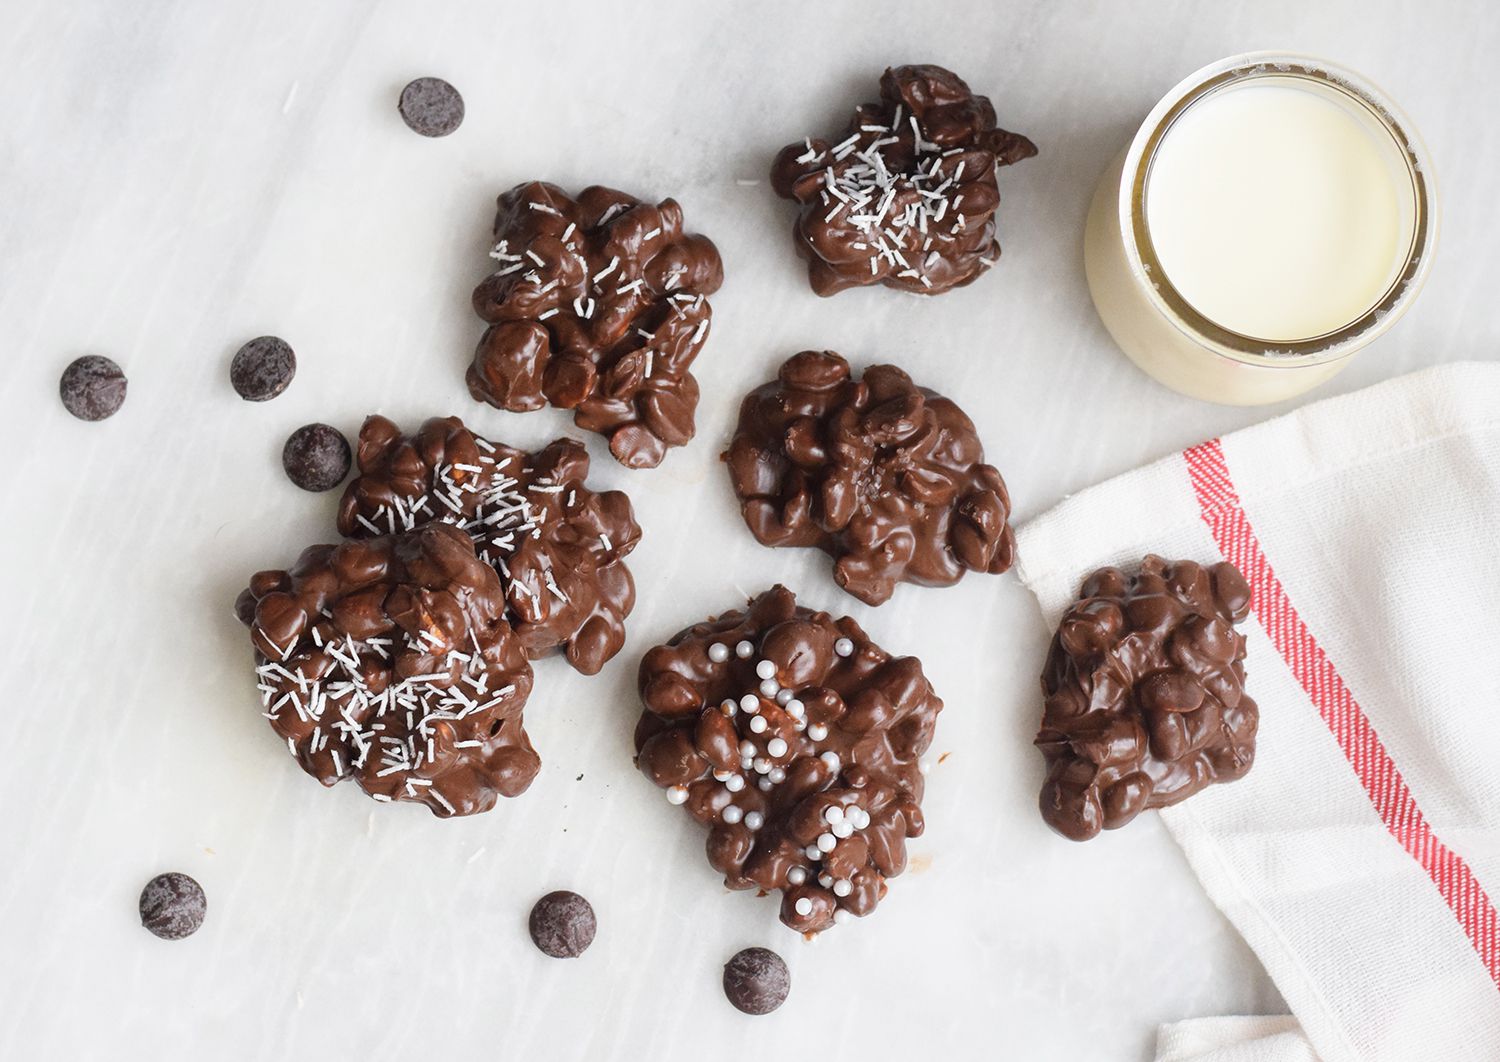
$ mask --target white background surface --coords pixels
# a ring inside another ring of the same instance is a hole
[[[1034,810],[1042,760],[1031,748],[1047,631],[1014,577],[970,577],[953,590],[905,589],[878,611],[840,594],[820,553],[761,549],[740,523],[718,460],[740,396],[801,347],[830,346],[858,361],[893,360],[967,407],[1025,517],[1108,475],[1274,412],[1210,407],[1162,391],[1115,352],[1090,307],[1079,252],[1091,184],[1159,95],[1195,67],[1228,53],[1270,47],[1321,53],[1367,73],[1403,104],[1427,138],[1438,165],[1446,231],[1429,287],[1408,318],[1324,391],[1348,390],[1447,358],[1494,357],[1500,268],[1494,221],[1500,16],[1487,4],[702,3],[698,5],[0,2],[0,411],[6,559],[0,625],[9,724],[0,799],[0,1058],[163,1058],[895,1058],[1148,1059],[1155,1023],[1200,1014],[1276,1011],[1281,1002],[1253,956],[1203,896],[1155,817],[1080,847],[1049,834]],[[336,494],[308,496],[287,484],[277,458],[287,432],[314,419],[354,432],[372,410],[414,427],[426,415],[458,413],[485,434],[533,446],[573,428],[564,413],[504,414],[469,400],[461,375],[480,328],[467,296],[483,273],[493,195],[535,177],[675,198],[723,251],[727,277],[703,358],[699,438],[654,472],[624,471],[589,437],[598,485],[629,489],[646,535],[632,562],[641,596],[625,652],[593,680],[541,661],[526,720],[545,767],[529,793],[473,820],[439,823],[418,807],[377,807],[348,785],[326,793],[296,768],[257,712],[246,637],[229,608],[248,575],[331,537]],[[631,768],[635,662],[647,646],[779,579],[812,604],[854,614],[886,648],[919,654],[945,703],[926,806],[929,830],[876,916],[807,945],[777,923],[775,901],[725,893],[702,857],[703,833]],[[1003,262],[971,288],[926,301],[878,289],[819,300],[808,291],[763,171],[783,142],[836,129],[889,62],[947,64],[995,100],[1001,123],[1036,139],[1042,155],[1001,174]],[[743,1019],[722,1000],[718,967],[749,944],[775,946],[793,966],[793,996],[773,1018]],[[210,919],[190,941],[162,944],[135,924],[139,886],[166,868],[192,873],[208,890]],[[600,937],[579,961],[547,961],[528,943],[524,916],[537,895],[564,886],[592,898]],[[56,401],[57,374],[83,352],[115,357],[132,381],[123,412],[100,425],[72,421]],[[267,331],[287,337],[300,356],[297,381],[272,404],[246,404],[228,388],[227,361],[241,341]],[[465,95],[469,115],[457,135],[431,142],[406,131],[394,108],[400,86],[425,73],[449,78]]]

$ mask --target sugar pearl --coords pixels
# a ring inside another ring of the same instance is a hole
[[[819,723],[814,723],[809,725],[808,730],[808,736],[815,741],[821,741],[827,738],[829,732],[826,725]]]
[[[749,727],[752,732],[758,734],[766,731],[769,725],[764,716],[758,714],[751,717]]]
[[[745,780],[741,775],[735,774],[726,779],[724,783],[727,790],[732,793],[737,793],[744,789],[745,785]]]
[[[768,792],[773,786],[771,779],[767,777],[761,777],[757,783],[758,787],[761,791]]]
[[[830,852],[837,846],[837,839],[830,833],[823,833],[817,839],[816,845],[822,852]]]
[[[854,652],[854,644],[850,638],[842,637],[835,641],[834,646],[834,650],[837,655],[841,657],[848,657]]]
[[[793,866],[787,870],[787,879],[790,884],[795,885],[800,885],[804,883],[807,877],[807,873],[806,869],[800,866]]]
[[[739,709],[736,701],[731,698],[723,701],[720,706],[722,714],[728,717],[733,717]]]
[[[731,824],[738,824],[741,820],[743,816],[743,810],[737,806],[732,804],[725,807],[721,815],[724,822]]]
[[[835,910],[833,917],[835,924],[845,924],[854,917],[850,911],[840,908]]]
[[[776,693],[775,699],[778,705],[787,706],[794,698],[794,693],[791,689],[783,688]]]
[[[768,776],[770,781],[775,784],[780,784],[786,779],[786,773],[784,769],[780,767],[773,767]]]
[[[754,757],[742,757],[741,762],[742,769],[747,770],[751,769],[754,761]]]
[[[754,831],[759,830],[763,824],[764,820],[763,815],[759,812],[752,811],[746,814],[743,821],[749,830]]]
[[[759,689],[761,695],[767,698],[775,698],[781,688],[775,679],[767,679],[760,682]]]
[[[860,808],[855,809],[858,813],[858,820],[855,824],[858,829],[864,829],[870,826],[871,821],[871,817],[866,809]]]
[[[776,671],[776,666],[771,660],[763,659],[756,664],[756,673],[759,678],[764,679],[771,679],[775,677]]]
[[[799,699],[793,698],[788,701],[785,706],[789,714],[795,718],[800,719],[804,717],[805,713],[805,703]]]
[[[759,698],[754,694],[746,694],[740,698],[739,707],[751,715],[759,712]]]
[[[708,648],[708,655],[710,660],[716,663],[722,663],[728,659],[730,652],[728,647],[721,643],[713,643]]]
[[[844,821],[844,813],[842,807],[834,805],[826,809],[824,815],[824,820],[830,825],[836,825]]]
[[[820,861],[823,855],[822,851],[815,845],[809,845],[805,850],[805,855],[811,860],[816,861]]]
[[[741,741],[739,748],[740,755],[747,758],[755,756],[756,748],[753,742],[746,739]]]
[[[767,746],[767,751],[770,756],[774,758],[778,758],[786,754],[788,747],[787,742],[779,736],[770,740]]]
[[[736,656],[742,659],[746,659],[753,655],[754,651],[754,646],[749,640],[742,640],[736,645],[735,650]]]
[[[831,888],[834,882],[833,878],[830,874],[824,873],[825,874],[820,874],[818,880],[820,885],[825,888]]]
[[[829,751],[824,753],[820,756],[820,760],[831,770],[836,772],[840,769],[841,763],[839,756],[835,752]]]
[[[919,762],[919,772],[924,775],[928,774],[932,768],[932,761],[929,759],[924,759]]]
[[[733,776],[732,772],[724,770],[719,770],[717,769],[713,771],[713,776],[716,781],[725,782]]]
[[[838,838],[842,839],[851,836],[854,831],[854,827],[851,822],[847,820],[843,820],[831,827],[831,832]]]
[[[807,897],[801,897],[795,902],[794,907],[796,913],[801,916],[806,916],[812,913],[813,906],[812,901]]]
[[[847,897],[852,891],[852,882],[846,879],[841,879],[834,882],[832,889],[836,896],[841,897]]]
[[[764,757],[756,757],[753,763],[754,770],[759,774],[765,775],[769,773],[772,768],[770,761]]]
[[[670,786],[666,791],[666,797],[669,803],[673,805],[681,805],[685,803],[689,795],[687,787],[679,785]]]

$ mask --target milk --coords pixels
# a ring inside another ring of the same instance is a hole
[[[1284,78],[1234,84],[1193,103],[1166,130],[1148,170],[1145,201],[1150,239],[1167,278],[1193,308],[1214,323],[1245,336],[1277,341],[1303,340],[1333,332],[1362,316],[1385,295],[1402,263],[1410,233],[1409,180],[1396,144],[1358,104]]]

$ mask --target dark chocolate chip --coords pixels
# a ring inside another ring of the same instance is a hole
[[[580,956],[592,943],[597,929],[596,917],[592,907],[585,898],[571,891],[561,890],[549,893],[536,902],[529,916],[529,931],[534,943],[543,953],[556,958],[570,958]]]
[[[125,400],[127,389],[127,380],[119,365],[109,358],[97,355],[88,355],[76,359],[68,365],[61,377],[59,390],[62,403],[72,415],[87,422],[105,419],[117,412]]]
[[[202,888],[193,878],[181,873],[169,872],[157,876],[149,881],[140,894],[139,909],[142,925],[157,937],[166,940],[179,940],[190,936],[200,928],[206,915],[206,898]]]
[[[422,77],[411,82],[402,90],[399,101],[399,110],[406,124],[414,131],[426,137],[441,137],[453,133],[462,123],[465,114],[464,99],[450,83],[436,77]]]
[[[283,449],[282,460],[284,470],[293,483],[305,490],[316,492],[327,491],[339,485],[348,475],[351,465],[351,449],[346,439],[338,430],[326,424],[314,423],[299,428],[288,439]]]
[[[281,394],[291,382],[296,372],[296,359],[292,348],[283,340],[274,336],[261,336],[244,344],[233,357],[230,369],[232,387],[244,400],[258,402],[267,401]]]
[[[785,1001],[790,989],[790,974],[784,960],[776,953],[767,949],[755,947],[745,949],[734,955],[724,967],[723,986],[727,999],[738,1009],[746,1014],[761,1015],[774,1011]]]

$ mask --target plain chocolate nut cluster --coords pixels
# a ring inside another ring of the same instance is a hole
[[[474,435],[457,417],[429,419],[415,435],[404,435],[389,418],[370,416],[361,429],[357,450],[359,474],[345,489],[337,521],[341,534],[360,538],[393,533],[437,521],[460,527],[473,538],[479,558],[498,572],[505,597],[505,616],[529,656],[535,659],[561,647],[572,667],[585,674],[595,674],[624,645],[626,620],[635,602],[634,582],[624,561],[641,537],[628,497],[622,491],[593,492],[585,483],[589,468],[588,452],[575,440],[559,439],[533,454]]]
[[[857,380],[844,358],[832,352],[804,351],[785,362],[774,381],[752,391],[742,403],[737,430],[725,459],[749,529],[766,546],[815,546],[835,557],[834,578],[847,591],[872,606],[888,600],[899,581],[942,587],[956,582],[968,571],[1000,573],[1012,564],[1016,540],[1008,522],[1011,503],[999,471],[987,464],[972,422],[952,401],[915,385],[906,373],[891,365],[872,366]]]
[[[375,800],[423,802],[440,818],[488,811],[499,795],[516,796],[529,786],[541,766],[523,728],[522,710],[532,686],[532,673],[522,643],[506,622],[506,599],[497,572],[477,557],[470,536],[455,526],[435,522],[412,531],[306,549],[291,570],[259,571],[236,603],[237,614],[251,629],[264,712],[304,771],[328,787],[350,777]]]
[[[798,606],[792,592],[779,585],[751,601],[748,607],[693,626],[645,654],[638,683],[645,708],[635,734],[639,769],[708,829],[707,858],[731,888],[782,892],[781,920],[792,929],[814,934],[841,920],[871,913],[906,863],[906,839],[923,833],[921,757],[929,749],[941,703],[914,657],[893,657],[874,644],[854,621]]]
[[[1226,561],[1207,568],[1190,561],[1169,562],[1149,555],[1132,576],[1116,568],[1100,568],[1083,583],[1078,602],[1063,616],[1050,649],[1043,677],[1044,715],[1036,742],[1049,766],[1040,799],[1042,815],[1057,832],[1078,841],[1124,825],[1145,809],[1175,804],[1211,784],[1239,779],[1250,769],[1254,756],[1259,709],[1244,691],[1245,638],[1233,626],[1248,614],[1250,591],[1240,572]]]
[[[724,275],[718,251],[706,237],[684,232],[682,208],[670,198],[654,206],[612,189],[592,185],[574,199],[554,185],[532,181],[499,196],[492,255],[500,267],[473,291],[473,308],[490,326],[477,347],[467,379],[473,397],[509,411],[531,411],[549,404],[573,411],[577,426],[607,436],[611,453],[629,468],[658,466],[669,447],[685,445],[693,436],[699,386],[689,370],[707,338],[712,314],[706,297],[719,289]]]
[[[996,114],[988,98],[974,95],[962,78],[939,66],[915,65],[887,69],[880,81],[880,101],[858,105],[845,129],[834,139],[808,138],[783,148],[770,169],[775,193],[799,204],[793,231],[798,253],[807,260],[809,282],[816,293],[825,297],[854,286],[879,284],[921,294],[937,294],[973,281],[1000,256],[994,218],[1000,199],[995,170],[1037,154],[1031,140],[996,127]]]

